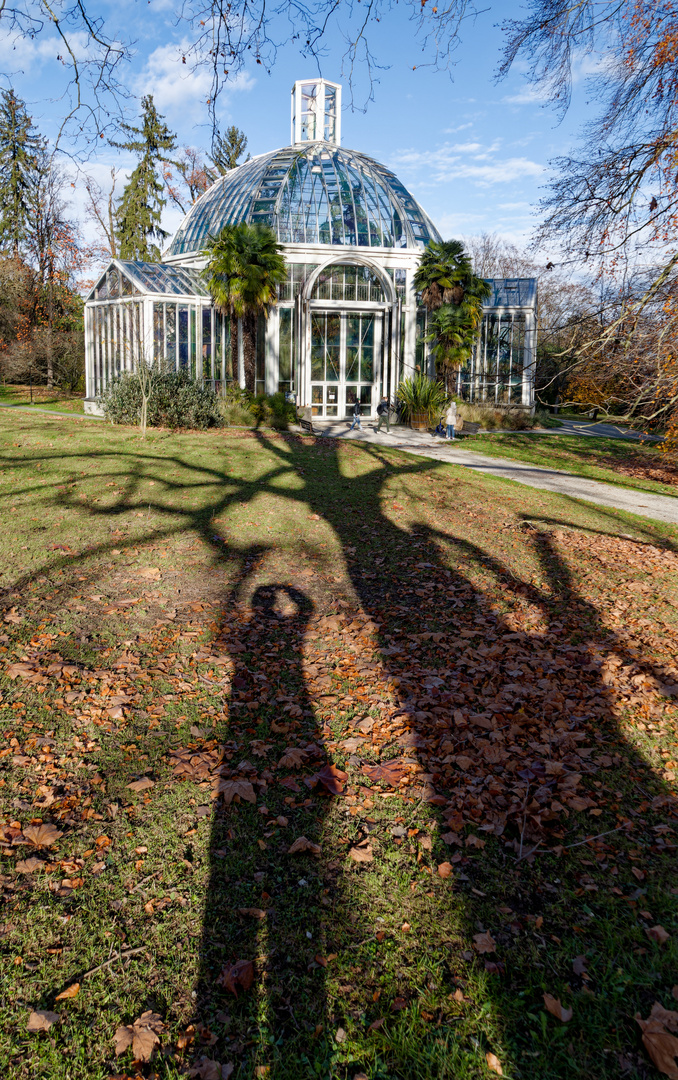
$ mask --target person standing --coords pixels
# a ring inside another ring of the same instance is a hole
[[[383,395],[377,408],[378,421],[376,429],[377,434],[381,429],[382,425],[385,421],[386,425],[387,433],[390,433],[390,405],[387,398]]]
[[[446,430],[446,440],[454,439],[457,416],[457,407],[456,403],[453,399],[448,405],[445,416]]]
[[[358,430],[362,431],[361,418],[361,408],[359,400],[357,398],[354,404],[353,413],[353,421],[349,429],[350,432],[357,426]]]

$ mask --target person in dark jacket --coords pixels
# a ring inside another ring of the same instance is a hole
[[[377,408],[377,414],[379,418],[376,429],[377,433],[381,430],[382,425],[385,421],[386,425],[387,433],[390,433],[390,407],[388,399],[383,395]]]
[[[348,431],[351,431],[357,426],[358,429],[362,431],[361,418],[361,409],[360,402],[356,399],[353,410],[353,421]]]

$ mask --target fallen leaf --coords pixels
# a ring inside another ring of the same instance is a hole
[[[383,1025],[386,1019],[382,1017],[372,1022],[369,1026],[368,1031],[374,1031],[380,1029]]]
[[[453,873],[453,869],[452,865],[448,862],[444,862],[439,864],[437,870],[439,876],[443,879],[448,879]]]
[[[545,992],[543,995],[544,1004],[548,1012],[561,1021],[561,1022],[566,1023],[570,1021],[573,1015],[573,1010],[562,1006],[560,1000]]]
[[[37,826],[28,826],[24,831],[24,838],[36,848],[41,848],[48,847],[55,843],[63,834],[50,824],[44,824]]]
[[[573,972],[577,975],[581,976],[587,971],[587,961],[585,956],[581,955],[573,959],[572,966]]]
[[[243,799],[247,802],[254,804],[256,803],[256,794],[251,783],[245,780],[235,779],[231,780],[227,779],[220,779],[217,783],[215,790],[215,796],[223,794],[226,805],[230,805],[236,797]]]
[[[254,966],[252,961],[244,960],[238,960],[233,964],[224,966],[220,975],[217,980],[217,983],[223,986],[237,997],[239,987],[246,991],[250,989],[254,979]]]
[[[649,1019],[656,1019],[663,1023],[668,1030],[673,1033],[678,1033],[678,1012],[666,1009],[658,1002],[654,1002]]]
[[[457,988],[452,996],[456,1002],[461,1003],[468,1001],[463,992],[460,988]]]
[[[657,925],[650,928],[646,928],[645,932],[647,936],[661,946],[669,940],[671,935],[661,925]]]
[[[114,1037],[116,1057],[121,1055],[131,1046],[135,1060],[146,1062],[150,1060],[155,1046],[160,1043],[159,1035],[164,1029],[164,1025],[159,1015],[147,1010],[133,1024],[120,1026],[116,1031]]]
[[[55,1001],[74,999],[78,994],[80,989],[80,983],[74,983],[56,997]]]
[[[288,748],[278,762],[278,767],[297,768],[303,765],[308,755],[305,750],[297,748]]]
[[[373,851],[371,847],[367,842],[363,842],[362,844],[351,847],[349,851],[349,857],[359,863],[365,863],[373,860]]]
[[[148,777],[144,777],[127,785],[127,788],[135,792],[140,792],[148,789],[154,786],[154,782]]]
[[[347,1035],[344,1029],[340,1027],[337,1030],[335,1034],[335,1041],[340,1044],[346,1041]]]
[[[36,1033],[42,1031],[48,1031],[56,1023],[60,1020],[60,1015],[56,1013],[48,1011],[37,1010],[31,1012],[28,1021],[27,1030],[32,1033]]]
[[[262,909],[254,907],[237,908],[239,914],[243,916],[250,916],[259,919],[264,919],[266,916],[266,911]]]
[[[400,782],[409,771],[408,766],[395,762],[382,765],[370,766],[363,766],[362,773],[374,782],[380,781],[392,787],[397,787]]]
[[[209,1058],[203,1055],[191,1068],[188,1073],[188,1077],[198,1077],[202,1080],[222,1080],[222,1067],[220,1063]]]
[[[32,873],[36,872],[46,864],[43,861],[34,857],[31,857],[26,860],[19,860],[15,865],[15,870],[19,873]]]
[[[659,1020],[651,1017],[647,1020],[643,1020],[637,1013],[635,1018],[643,1033],[642,1041],[651,1059],[659,1071],[672,1080],[678,1080],[678,1067],[676,1063],[678,1056],[678,1039],[667,1031],[663,1023]]]
[[[486,1052],[486,1060],[489,1070],[500,1076],[503,1076],[503,1069],[499,1060],[493,1052]]]
[[[307,851],[317,856],[321,854],[321,846],[307,839],[304,835],[295,840],[288,850],[287,854],[293,854],[302,853]]]
[[[474,945],[478,953],[491,953],[496,951],[496,944],[489,931],[488,931],[474,935]]]
[[[348,778],[348,774],[331,763],[313,775],[312,780],[321,784],[332,794],[337,795],[342,793],[344,789],[344,781]]]

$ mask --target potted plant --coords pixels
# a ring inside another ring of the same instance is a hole
[[[398,389],[398,397],[401,403],[403,418],[408,421],[414,430],[427,430],[433,421],[439,418],[446,407],[448,396],[442,383],[433,379],[420,372],[402,380]]]

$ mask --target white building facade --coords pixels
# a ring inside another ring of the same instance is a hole
[[[142,360],[185,371],[223,391],[231,379],[245,386],[241,347],[233,365],[228,319],[213,309],[203,274],[206,242],[226,224],[245,222],[272,227],[283,250],[290,274],[266,320],[258,319],[255,393],[287,392],[319,419],[342,419],[359,399],[364,414],[373,415],[382,393],[394,401],[401,378],[417,369],[432,371],[426,337],[426,318],[414,288],[414,274],[426,244],[441,237],[424,211],[392,172],[368,156],[341,147],[341,86],[319,79],[296,82],[292,90],[291,145],[249,160],[216,181],[190,209],[159,264],[113,261],[88,298],[85,309],[87,375],[86,410],[100,411],[99,396],[110,381]],[[459,393],[473,400],[533,406],[536,289],[533,280],[496,281],[473,358],[458,379]]]

